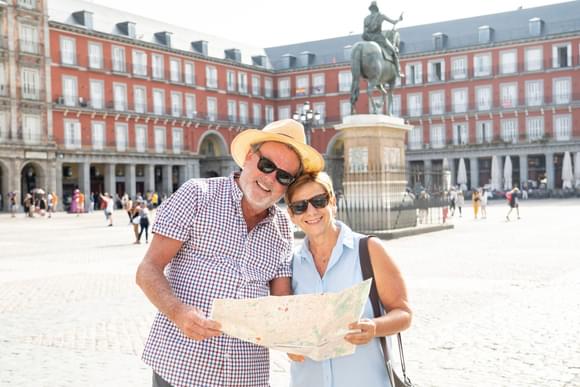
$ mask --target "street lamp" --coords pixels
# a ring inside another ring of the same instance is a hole
[[[304,125],[307,145],[311,145],[311,138],[312,126],[320,121],[321,116],[320,112],[316,111],[312,109],[309,101],[305,101],[302,112],[294,112],[292,118],[297,121],[300,121]]]

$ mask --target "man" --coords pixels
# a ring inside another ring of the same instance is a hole
[[[506,194],[506,198],[508,202],[509,207],[510,207],[508,212],[506,216],[506,221],[510,221],[510,215],[512,211],[515,207],[517,215],[517,217],[518,221],[520,219],[519,208],[519,200],[518,196],[520,191],[517,187],[513,187],[513,189]]]
[[[267,125],[262,131],[253,129],[244,131],[232,141],[231,150],[234,160],[242,169],[241,173],[235,173],[226,178],[194,179],[187,182],[160,206],[152,230],[155,236],[136,274],[137,282],[149,299],[159,310],[147,341],[143,356],[144,361],[153,368],[153,386],[269,386],[269,354],[267,349],[221,334],[219,324],[208,318],[213,300],[219,298],[254,298],[269,295],[288,295],[291,289],[290,279],[293,241],[292,228],[287,214],[275,206],[293,180],[302,172],[316,172],[323,169],[324,163],[321,155],[306,144],[303,125],[293,120],[281,120]],[[167,266],[167,277],[163,274]]]
[[[395,48],[391,42],[385,38],[382,32],[382,24],[384,20],[394,25],[400,21],[402,21],[402,13],[399,19],[394,20],[380,13],[376,1],[372,1],[369,7],[371,14],[364,18],[364,32],[362,36],[363,40],[377,42],[381,47],[386,60],[390,54],[392,55],[398,76],[402,78],[404,76],[400,71],[400,61],[398,48]]]

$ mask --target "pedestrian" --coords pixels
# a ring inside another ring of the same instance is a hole
[[[322,361],[315,361],[299,355],[291,355],[291,386],[317,386],[338,387],[367,386],[374,387],[390,385],[379,338],[395,334],[410,327],[412,313],[408,301],[405,283],[396,264],[377,238],[369,238],[368,248],[380,301],[386,311],[384,315],[375,318],[371,302],[367,299],[361,318],[343,329],[351,331],[343,339],[357,346],[354,354]],[[359,253],[359,244],[364,236],[354,232],[345,224],[335,219],[336,201],[330,177],[325,173],[302,175],[288,190],[285,197],[292,222],[304,232],[306,237],[300,246],[296,249],[293,260],[292,285],[293,293],[297,295],[303,294],[337,292],[360,283],[363,279]]]
[[[130,220],[134,235],[135,239],[133,244],[138,244],[140,243],[139,238],[139,229],[141,222],[140,211],[139,206],[137,202],[136,202],[132,205],[132,207],[129,211],[131,216]]]
[[[488,193],[486,189],[484,187],[480,198],[481,208],[481,213],[482,219],[486,219],[487,217],[487,211],[488,197]]]
[[[18,206],[16,200],[16,192],[9,192],[8,197],[9,195],[9,201],[11,216],[12,218],[16,217],[17,208]]]
[[[48,207],[47,211],[48,215],[48,218],[51,218],[54,211],[54,197],[52,192],[48,192],[47,197],[47,203]]]
[[[474,213],[474,219],[477,219],[481,203],[481,196],[478,188],[474,188],[472,191],[472,205]]]
[[[460,219],[462,216],[462,209],[464,205],[464,200],[465,202],[463,190],[459,189],[457,192],[457,197],[456,204],[459,214]]]
[[[268,349],[221,334],[219,323],[208,318],[213,300],[217,298],[245,299],[273,295],[286,295],[291,293],[291,266],[293,239],[293,229],[287,213],[276,206],[288,187],[303,171],[314,172],[323,169],[324,161],[318,152],[306,144],[303,125],[293,120],[287,119],[270,123],[263,130],[249,129],[237,135],[230,146],[233,159],[242,170],[225,177],[189,180],[160,205],[155,218],[152,242],[136,273],[137,283],[149,299],[159,310],[144,349],[143,360],[153,368],[153,386],[269,386],[269,354]]]
[[[148,243],[149,227],[149,210],[147,205],[143,202],[141,202],[139,208],[141,209],[139,210],[140,216],[140,231],[138,237],[138,241],[140,244],[141,237],[144,232],[145,232],[145,243]]]
[[[453,217],[455,213],[457,198],[457,192],[455,188],[456,187],[452,187],[449,193],[449,208],[451,212],[451,217]]]
[[[115,203],[112,195],[108,193],[103,194],[105,195],[100,195],[101,200],[104,204],[104,211],[107,222],[107,227],[112,227],[113,225],[113,214],[115,206]]]
[[[506,194],[507,204],[508,202],[509,208],[508,212],[506,215],[506,221],[510,221],[510,214],[515,207],[517,216],[518,221],[520,219],[519,206],[519,200],[518,196],[520,191],[517,187],[514,187],[513,189]]]
[[[125,193],[122,198],[121,202],[123,207],[123,210],[125,210],[128,216],[129,220],[129,225],[130,223],[131,225],[134,214],[134,206],[133,202],[129,196]]]

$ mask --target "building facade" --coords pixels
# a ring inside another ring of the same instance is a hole
[[[300,112],[307,100],[322,116],[312,131],[312,145],[325,155],[328,170],[340,187],[343,165],[342,139],[333,126],[350,114],[350,48],[361,36],[351,36],[263,49],[226,40],[78,0],[11,0],[0,3],[2,40],[0,52],[0,190],[4,199],[8,192],[26,193],[35,187],[57,192],[66,206],[73,190],[135,195],[153,191],[169,194],[188,178],[226,175],[237,168],[229,155],[229,143],[243,129],[262,126],[276,119],[291,118],[294,112]],[[407,166],[411,182],[430,187],[429,174],[449,167],[454,184],[460,162],[466,164],[468,188],[489,183],[493,155],[503,164],[509,155],[515,184],[533,183],[545,178],[549,188],[560,188],[563,153],[580,153],[580,99],[576,91],[580,86],[580,20],[569,15],[580,15],[580,2],[566,3],[401,29],[401,63],[406,77],[395,89],[394,114],[405,118],[414,127],[407,139]],[[368,110],[363,84],[357,112]]]

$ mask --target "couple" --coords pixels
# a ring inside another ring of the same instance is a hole
[[[137,271],[137,283],[159,311],[145,346],[143,360],[153,368],[153,386],[269,386],[269,350],[222,334],[218,323],[207,318],[215,298],[253,298],[265,296],[339,291],[361,281],[362,276],[358,259],[358,242],[361,236],[334,219],[336,201],[330,179],[321,171],[324,165],[323,156],[306,144],[303,126],[292,119],[272,122],[262,130],[245,130],[234,139],[231,146],[232,157],[243,170],[226,178],[198,179],[188,181],[159,208],[153,227],[154,239]],[[360,346],[354,355],[318,362],[292,355],[292,384],[298,386],[349,386],[357,384],[368,386],[386,386],[388,382],[378,337],[392,334],[408,328],[411,318],[404,283],[398,270],[378,240],[370,239],[369,248],[382,303],[390,312],[375,320],[369,301],[360,321],[353,322],[350,327],[360,332],[347,335],[344,339]],[[293,254],[293,233],[290,219],[304,230],[307,236],[301,249]],[[288,204],[288,214],[274,204],[284,195]]]

